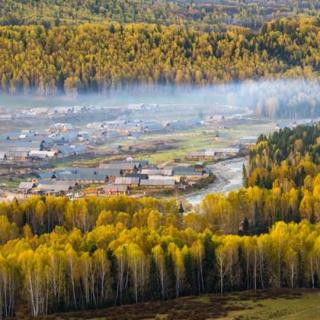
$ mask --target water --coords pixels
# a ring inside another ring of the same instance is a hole
[[[216,180],[210,184],[206,187],[200,190],[185,196],[186,200],[193,205],[199,204],[204,197],[208,194],[213,193],[227,193],[231,191],[236,190],[242,187],[242,169],[246,158],[242,157],[223,161],[208,166],[216,176]]]

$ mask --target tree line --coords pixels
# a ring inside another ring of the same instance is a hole
[[[129,197],[108,198],[99,198],[93,197],[72,201],[62,197],[34,197],[0,204],[0,217],[6,220],[0,226],[0,243],[23,236],[26,225],[32,233],[39,235],[52,232],[56,226],[63,226],[68,232],[76,228],[83,232],[89,232],[101,221],[107,221],[112,224],[122,223],[128,228],[134,228],[147,227],[150,219],[156,215],[157,225],[166,226],[173,225],[177,227],[181,226],[192,229],[196,232],[203,232],[207,229],[214,233],[223,234],[255,235],[267,232],[274,223],[281,221],[298,223],[305,219],[312,223],[320,222],[320,191],[319,187],[320,175],[318,174],[310,183],[310,189],[301,189],[293,187],[285,190],[278,186],[268,189],[256,186],[245,188],[232,192],[227,195],[217,194],[210,194],[205,197],[198,208],[190,211],[186,206],[186,212],[182,215],[175,199],[165,200],[156,200],[152,198],[146,198],[135,200]]]
[[[31,316],[39,316],[57,312],[104,307],[117,304],[132,303],[160,299],[169,299],[186,295],[195,295],[212,292],[231,292],[235,290],[276,288],[319,287],[320,257],[320,224],[314,225],[304,221],[299,224],[279,222],[273,226],[269,233],[258,236],[247,236],[214,234],[208,229],[202,232],[197,232],[188,227],[171,225],[159,225],[159,214],[155,211],[149,213],[148,226],[127,228],[122,222],[114,224],[102,218],[91,231],[83,232],[76,228],[68,232],[63,226],[56,226],[52,232],[40,235],[33,235],[30,228],[24,227],[24,236],[7,242],[0,249],[0,298],[3,317],[13,316],[19,303],[27,302]]]
[[[264,136],[259,137],[256,145],[250,149],[248,165],[244,169],[244,188],[231,192],[226,195],[218,194],[210,194],[205,197],[197,209],[187,210],[181,217],[179,207],[174,199],[158,200],[150,198],[138,199],[133,199],[129,197],[111,198],[87,198],[74,201],[58,197],[35,197],[0,204],[0,214],[7,219],[9,226],[4,223],[0,233],[0,241],[3,243],[18,236],[22,236],[24,228],[27,224],[33,234],[51,233],[57,225],[63,226],[69,231],[76,228],[84,232],[91,231],[99,220],[107,214],[110,224],[124,223],[127,228],[139,227],[148,225],[149,211],[154,209],[160,213],[160,225],[167,226],[173,223],[176,227],[181,226],[190,228],[196,232],[203,232],[207,229],[214,233],[248,235],[254,235],[268,232],[274,223],[281,221],[298,223],[303,220],[307,220],[312,223],[320,223],[320,123],[312,125],[298,126],[292,129],[287,128],[279,130],[268,137]]]
[[[2,92],[17,93],[36,92],[45,96],[61,92],[68,94],[84,93],[90,91],[105,92],[113,88],[135,84],[173,84],[178,85],[185,84],[204,85],[249,79],[260,79],[304,77],[310,79],[316,79],[319,72],[320,62],[318,37],[320,29],[319,19],[313,18],[301,18],[299,19],[282,19],[267,23],[258,33],[239,28],[231,28],[224,32],[215,32],[199,30],[193,27],[176,25],[166,26],[147,24],[121,24],[117,23],[95,24],[85,24],[78,26],[63,26],[48,28],[41,26],[10,26],[0,27],[0,58],[3,62],[0,67],[0,88]]]

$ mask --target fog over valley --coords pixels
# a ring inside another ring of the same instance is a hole
[[[215,112],[220,113],[247,113],[249,109],[255,115],[259,117],[298,119],[296,118],[315,117],[320,116],[320,109],[319,82],[302,79],[292,80],[248,81],[210,86],[179,86],[143,85],[131,86],[110,90],[107,94],[65,95],[50,96],[26,95],[10,95],[4,94],[0,95],[0,112],[9,111],[13,108],[62,107],[84,106],[89,107],[126,107],[133,104],[157,104],[160,112],[167,112],[167,117],[175,116],[175,111],[179,109],[178,115],[182,117],[189,116],[198,116],[207,113]]]

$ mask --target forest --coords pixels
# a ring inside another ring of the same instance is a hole
[[[66,227],[58,225],[49,233],[34,234],[27,223],[20,232],[15,223],[10,223],[5,216],[1,216],[1,232],[3,244],[0,249],[1,254],[0,275],[0,295],[4,317],[12,316],[21,303],[27,303],[32,316],[44,315],[49,313],[103,307],[112,305],[160,299],[169,299],[185,295],[195,295],[211,292],[230,292],[234,290],[277,288],[318,287],[320,250],[320,224],[312,224],[306,221],[294,223],[277,222],[268,233],[254,236],[244,236],[232,234],[213,233],[208,226],[203,232],[194,230],[187,217],[183,217],[171,201],[148,199],[139,200],[117,199],[109,199],[109,204],[105,199],[103,210],[98,200],[87,200],[92,210],[99,212],[94,227],[86,232],[81,230],[87,227],[85,209],[80,202],[68,205]],[[35,215],[40,218],[41,209],[60,204],[66,199],[49,199],[36,201]],[[71,228],[76,223],[75,212],[69,216],[72,206],[80,206],[82,219],[80,228]],[[122,205],[127,201],[128,210]],[[125,212],[111,210],[126,210]]]
[[[318,1],[314,0],[305,1],[291,0],[269,1],[254,0],[249,2],[244,0],[211,0],[207,1],[171,0],[167,1],[157,0],[87,0],[7,0],[0,3],[0,24],[7,25],[41,24],[47,27],[62,25],[73,25],[88,22],[94,22],[117,21],[122,23],[133,22],[140,22],[166,24],[191,24],[199,27],[219,30],[223,29],[228,25],[238,25],[255,29],[260,28],[264,21],[285,16],[292,16],[298,14],[312,16],[317,15],[320,9]]]
[[[206,85],[234,82],[250,79],[286,79],[299,78],[315,80],[319,74],[320,62],[319,45],[320,23],[318,18],[309,18],[293,19],[284,18],[264,24],[259,33],[236,27],[223,32],[200,31],[191,26],[183,25],[130,24],[111,23],[101,24],[84,24],[77,26],[62,26],[47,28],[43,26],[0,26],[0,90],[11,94],[32,92],[41,95],[47,95],[59,93],[70,95],[89,92],[104,92],[117,87],[125,87],[133,84]]]
[[[11,317],[22,304],[27,304],[31,316],[38,316],[57,312],[105,307],[113,305],[163,299],[214,292],[222,293],[249,289],[254,290],[272,288],[319,288],[320,262],[320,218],[319,167],[320,123],[309,126],[301,126],[291,129],[283,129],[268,136],[261,136],[250,152],[249,164],[244,169],[244,188],[226,195],[214,194],[207,196],[196,211],[187,210],[174,199],[132,198],[124,196],[99,198],[90,197],[73,201],[63,197],[34,197],[0,204],[0,299],[3,317]]]

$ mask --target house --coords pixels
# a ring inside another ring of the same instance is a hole
[[[98,184],[108,182],[113,182],[116,177],[122,176],[121,171],[116,169],[110,169],[88,168],[68,168],[66,169],[58,170],[51,172],[44,172],[39,174],[40,179],[53,179],[57,181],[75,181],[80,184],[93,184],[97,183]]]
[[[149,166],[149,161],[147,160],[126,160],[129,162],[134,163],[139,170],[146,168]]]
[[[8,114],[0,114],[0,121],[8,121],[14,119],[14,115]]]
[[[87,141],[89,141],[90,138],[90,134],[88,132],[84,131],[80,131],[78,134],[78,140],[82,142]]]
[[[149,176],[147,174],[137,173],[127,173],[129,174],[125,174],[125,177],[139,178],[140,180],[143,179],[148,179]]]
[[[204,170],[200,171],[193,166],[186,166],[180,165],[182,166],[177,166],[172,168],[173,174],[174,179],[178,182],[195,181],[197,181],[207,176],[208,174],[209,173]]]
[[[129,194],[129,189],[127,185],[119,185],[110,184],[108,185],[104,186],[102,190],[104,194],[111,195],[125,195]]]
[[[41,172],[37,173],[37,178],[39,178],[41,180],[46,180],[55,179],[56,177],[54,172],[44,171],[46,172]]]
[[[21,131],[12,131],[4,134],[0,136],[1,140],[13,141],[26,140],[32,140],[36,135],[36,133],[34,131],[30,130],[25,130]]]
[[[105,163],[100,164],[99,168],[106,169],[116,169],[120,170],[124,173],[136,173],[140,170],[147,167],[149,163],[147,160],[126,160],[122,161],[115,161],[110,163],[104,164]]]
[[[75,189],[77,185],[76,181],[71,182],[59,181],[40,181],[35,189],[36,192],[40,194],[62,195],[64,195]]]
[[[10,160],[23,161],[27,160],[29,155],[29,151],[22,149],[17,149],[15,150],[10,150],[7,152],[6,153],[7,159]]]
[[[53,125],[49,128],[50,133],[51,132],[65,132],[69,131],[73,129],[73,125],[69,123],[57,123]]]
[[[186,159],[188,160],[199,161],[206,161],[224,159],[238,155],[240,151],[240,147],[230,147],[226,148],[220,148],[210,149],[194,152],[192,152],[186,155]]]
[[[71,181],[73,180],[66,181],[48,180],[40,180],[37,182],[38,186],[40,185],[44,186],[45,185],[51,185],[56,184],[65,185],[69,187],[70,188],[76,188],[78,185],[77,181]]]
[[[224,159],[230,157],[237,156],[240,151],[241,150],[237,147],[227,147],[229,148],[225,148],[213,149],[215,159]]]
[[[172,176],[173,174],[173,170],[171,169],[167,169],[163,168],[165,169],[161,169],[161,172],[163,176]]]
[[[125,185],[133,187],[138,187],[140,184],[140,178],[132,177],[117,177],[115,180],[114,184],[117,185]]]
[[[186,155],[186,159],[189,160],[193,161],[204,160],[213,160],[215,155],[214,156],[214,152],[197,151],[195,152],[191,152]]]
[[[78,136],[78,131],[76,130],[69,130],[71,131],[64,132],[54,133],[48,136],[48,138],[52,140],[53,142],[57,144],[61,144],[72,143],[72,142],[77,140]]]
[[[35,150],[31,150],[29,153],[29,158],[34,159],[44,160],[45,159],[54,158],[56,156],[56,152],[52,151],[45,151]]]
[[[202,172],[197,171],[194,167],[190,166],[177,166],[172,168],[173,174],[175,176],[185,177],[198,176],[202,176]]]
[[[168,179],[172,179],[172,177],[157,175],[148,175],[148,179],[156,179],[161,180],[159,179],[163,180]]]
[[[87,151],[86,146],[82,145],[59,145],[57,146],[52,146],[51,149],[56,151],[60,157],[64,157],[75,156],[86,153]]]
[[[141,170],[141,174],[152,175],[157,176],[157,175],[161,176],[162,174],[162,170],[158,168],[151,168],[149,169],[143,169]]]
[[[160,179],[158,178],[152,178],[141,180],[140,185],[141,187],[148,188],[160,188],[173,189],[175,186],[176,181],[172,178],[168,178],[164,177]]]
[[[124,161],[122,162],[114,162],[106,164],[100,164],[99,168],[102,169],[120,170],[125,173],[133,173],[137,172],[138,168],[137,167],[134,163]]]
[[[107,169],[85,168],[74,168],[76,169],[66,170],[58,173],[56,176],[58,180],[74,180],[84,184],[93,183],[103,183],[112,181],[117,177],[121,176],[121,171],[116,169]]]

